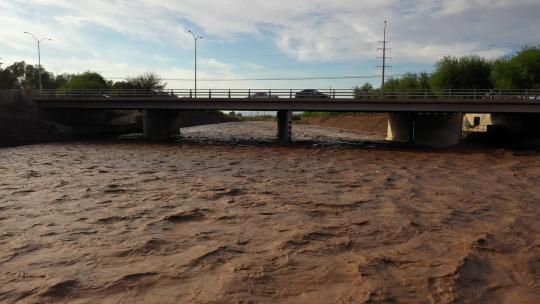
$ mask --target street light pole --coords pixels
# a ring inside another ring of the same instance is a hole
[[[32,33],[25,31],[24,33],[29,35],[37,42],[38,54],[38,77],[40,93],[42,90],[41,72],[42,70],[41,63],[40,46],[41,42],[45,40],[53,41],[49,38],[44,38],[40,39],[36,38]]]
[[[194,39],[195,50],[194,54],[195,58],[194,65],[195,72],[194,73],[194,78],[195,94],[195,98],[197,98],[197,43],[199,39],[203,39],[203,37],[201,36],[197,36],[190,30],[187,32],[191,33]]]

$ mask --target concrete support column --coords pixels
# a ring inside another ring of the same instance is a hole
[[[144,109],[143,126],[143,135],[145,139],[151,140],[155,140],[166,139],[170,137],[171,133],[169,128],[170,124],[170,113],[166,110],[162,110]]]
[[[277,114],[278,132],[277,136],[280,143],[285,145],[290,143],[292,139],[292,111],[281,110]]]
[[[404,113],[388,113],[388,127],[387,140],[391,141],[402,142],[413,142],[413,129],[414,113],[402,112]]]

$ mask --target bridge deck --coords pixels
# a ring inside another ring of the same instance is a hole
[[[35,95],[34,99],[41,108],[50,109],[159,109],[182,110],[224,110],[247,111],[276,111],[280,110],[301,111],[340,111],[363,112],[395,112],[480,113],[540,113],[540,92],[530,90],[508,91],[499,91],[495,94],[491,91],[470,90],[450,91],[435,93],[425,91],[399,92],[386,92],[382,94],[374,92],[358,92],[351,90],[335,90],[326,95],[317,91],[309,95],[294,90],[271,91],[262,90],[258,92],[254,90],[235,91],[229,90],[205,91],[204,93],[197,91],[199,98],[194,97],[194,92],[190,90],[148,91],[83,91],[45,91]]]

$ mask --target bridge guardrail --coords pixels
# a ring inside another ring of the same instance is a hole
[[[439,91],[421,90],[410,90],[404,91],[394,90],[382,91],[376,90],[368,91],[349,89],[306,90],[296,89],[204,89],[195,91],[191,89],[145,90],[123,90],[109,89],[97,90],[90,89],[86,90],[44,90],[32,92],[35,99],[71,99],[75,98],[86,99],[142,98],[170,99],[174,100],[181,99],[238,99],[242,98],[259,100],[279,98],[284,99],[318,98],[323,99],[356,100],[370,100],[379,99],[384,100],[397,99],[479,99],[493,100],[500,99],[519,99],[523,100],[540,101],[540,90],[504,90],[482,89],[456,89]]]

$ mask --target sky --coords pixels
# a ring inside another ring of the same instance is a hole
[[[0,62],[7,64],[23,60],[29,63],[37,63],[37,47],[35,42],[25,31],[31,32],[39,38],[48,37],[53,41],[43,41],[41,51],[43,67],[54,73],[80,73],[88,70],[102,73],[108,80],[132,77],[145,72],[154,72],[166,79],[168,88],[182,89],[193,87],[194,40],[188,30],[204,37],[198,43],[199,88],[287,89],[326,88],[347,89],[368,81],[377,87],[380,83],[379,41],[383,39],[384,20],[388,21],[387,37],[390,57],[388,75],[400,75],[406,72],[432,72],[436,61],[446,55],[460,56],[473,54],[492,59],[516,53],[523,45],[540,45],[540,0],[287,0],[0,0]],[[252,80],[247,79],[335,77],[360,76],[367,78],[284,81]]]

